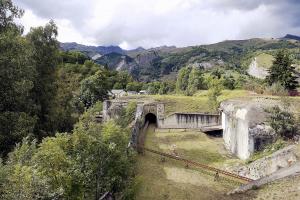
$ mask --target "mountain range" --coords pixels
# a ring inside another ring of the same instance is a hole
[[[149,82],[150,81],[162,79],[175,79],[177,73],[180,68],[189,65],[196,67],[200,67],[209,70],[216,67],[223,67],[230,69],[241,71],[246,71],[253,57],[259,53],[265,52],[270,54],[278,49],[284,48],[294,50],[300,48],[300,37],[289,34],[288,33],[286,36],[276,39],[272,38],[268,39],[262,38],[256,38],[244,40],[228,40],[214,44],[183,47],[178,48],[174,46],[163,46],[149,49],[145,49],[141,47],[131,50],[125,50],[117,46],[88,46],[75,43],[61,43],[61,49],[65,51],[79,51],[87,55],[97,63],[106,66],[110,69],[128,71],[136,80]],[[300,59],[300,52],[295,56]]]

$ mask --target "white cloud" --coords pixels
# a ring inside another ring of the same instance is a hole
[[[21,20],[17,20],[24,26],[24,29],[25,33],[29,32],[31,27],[37,26],[41,26],[45,24],[46,22],[47,24],[47,20],[36,16],[36,14],[35,16],[31,10],[26,10],[26,11],[22,19]]]
[[[142,46],[146,48],[163,45],[168,45],[185,46],[217,42],[227,39],[239,39],[255,37],[276,37],[281,36],[286,33],[292,33],[297,34],[300,26],[298,20],[300,13],[300,7],[299,2],[292,0],[282,1],[276,0],[206,0],[111,0],[42,0],[16,0],[16,3],[26,10],[26,14],[22,20],[26,27],[40,25],[53,18],[59,27],[59,41],[73,41],[86,44],[111,45],[120,45],[124,48],[131,48]],[[283,9],[290,11],[284,13]]]

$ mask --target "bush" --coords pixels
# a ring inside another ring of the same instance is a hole
[[[265,110],[269,113],[269,115],[267,119],[268,124],[274,129],[277,135],[283,138],[288,138],[290,139],[294,137],[297,133],[297,126],[296,119],[293,115],[293,114],[287,111],[287,109],[283,110],[278,106],[274,106],[274,107]]]
[[[275,82],[277,83],[274,83],[270,86],[266,87],[265,92],[267,94],[281,96],[286,96],[288,95],[288,91],[286,90],[285,89],[279,82]]]
[[[254,80],[251,80],[247,81],[244,85],[244,89],[247,90],[252,91],[258,94],[263,94],[265,90],[265,88],[263,84]]]
[[[133,101],[134,102],[129,102],[126,108],[122,108],[121,114],[119,116],[117,122],[118,126],[119,124],[120,126],[125,128],[134,120],[137,106],[137,103]]]

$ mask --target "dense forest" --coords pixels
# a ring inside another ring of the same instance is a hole
[[[0,0],[0,7],[0,151],[1,155],[0,166],[0,199],[97,199],[106,192],[111,192],[116,196],[120,196],[124,199],[130,198],[134,184],[133,178],[134,154],[127,149],[129,134],[129,130],[120,122],[111,121],[103,124],[97,123],[94,118],[94,114],[102,111],[102,101],[108,97],[109,92],[114,86],[125,88],[129,82],[133,81],[130,75],[124,72],[111,71],[102,66],[96,64],[83,54],[76,52],[62,52],[59,47],[57,25],[52,21],[42,27],[32,28],[28,34],[24,35],[22,25],[14,22],[25,13],[9,0]],[[124,110],[124,119],[130,119],[133,114],[128,111]]]

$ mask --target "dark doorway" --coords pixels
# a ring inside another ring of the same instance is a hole
[[[206,131],[205,133],[210,136],[215,137],[222,137],[223,135],[223,130],[214,130],[210,131]]]
[[[147,123],[151,124],[155,124],[156,126],[157,122],[157,118],[156,115],[152,113],[148,113],[145,117],[145,123],[149,122]]]

